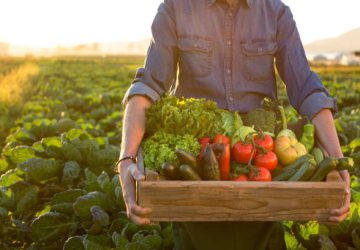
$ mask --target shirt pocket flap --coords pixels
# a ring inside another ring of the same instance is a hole
[[[275,42],[266,42],[262,43],[247,43],[242,45],[242,50],[244,54],[249,56],[266,55],[271,55],[275,53],[277,49],[277,43]]]
[[[178,46],[180,50],[185,51],[194,51],[209,52],[211,49],[211,41],[209,41],[204,39],[194,38],[182,38],[178,39]]]

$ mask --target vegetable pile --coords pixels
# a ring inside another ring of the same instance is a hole
[[[147,137],[143,143],[145,159],[145,166],[162,174],[170,180],[212,180],[261,181],[322,181],[328,173],[337,168],[351,170],[354,164],[352,158],[344,158],[339,161],[332,157],[325,158],[319,148],[314,148],[315,129],[313,124],[305,123],[299,142],[295,133],[287,127],[287,122],[284,109],[279,104],[265,99],[263,103],[265,108],[258,108],[245,115],[248,126],[245,126],[239,114],[217,108],[213,102],[200,99],[179,99],[173,96],[165,96],[154,104],[147,113]],[[205,110],[203,116],[197,121],[201,109]],[[276,137],[272,132],[279,130],[279,124],[284,128],[277,132]],[[283,119],[279,122],[275,120],[277,116]],[[258,117],[268,117],[262,120]],[[267,128],[272,131],[262,131]],[[193,125],[188,128],[187,124]],[[203,124],[212,124],[207,126]]]

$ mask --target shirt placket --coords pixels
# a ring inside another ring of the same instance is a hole
[[[229,110],[234,110],[235,106],[235,101],[233,93],[233,88],[232,84],[233,76],[232,53],[233,49],[233,29],[235,12],[235,8],[230,7],[226,9],[225,21],[225,25],[224,40],[225,51],[224,56],[225,54],[224,63],[224,72],[225,88],[227,105]]]

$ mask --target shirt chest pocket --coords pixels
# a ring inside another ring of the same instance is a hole
[[[180,74],[184,74],[186,75],[199,77],[208,75],[210,71],[211,67],[211,61],[212,43],[211,41],[199,38],[182,38],[178,40],[179,56],[179,60]]]
[[[276,52],[277,48],[276,42],[258,42],[254,43],[246,43],[242,44],[241,48],[242,54],[241,59],[241,65],[246,79],[256,81],[267,80],[272,78],[274,74],[274,56]]]

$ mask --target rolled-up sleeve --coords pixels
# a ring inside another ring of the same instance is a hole
[[[278,45],[278,50],[276,54],[276,65],[282,79],[286,85],[287,91],[291,105],[303,116],[305,116],[311,120],[315,115],[323,109],[331,109],[333,113],[337,113],[336,99],[330,97],[328,91],[323,85],[317,74],[310,70],[304,49],[294,20],[290,9],[286,6],[282,4],[278,17],[277,41]]]
[[[134,80],[125,95],[122,103],[124,107],[129,99],[130,98],[135,95],[142,95],[148,97],[150,100],[155,101],[166,92],[175,84],[177,68],[177,40],[175,23],[174,18],[174,9],[170,0],[165,0],[160,6],[151,27],[152,35],[151,41],[145,61],[144,67],[139,69],[136,74]]]

